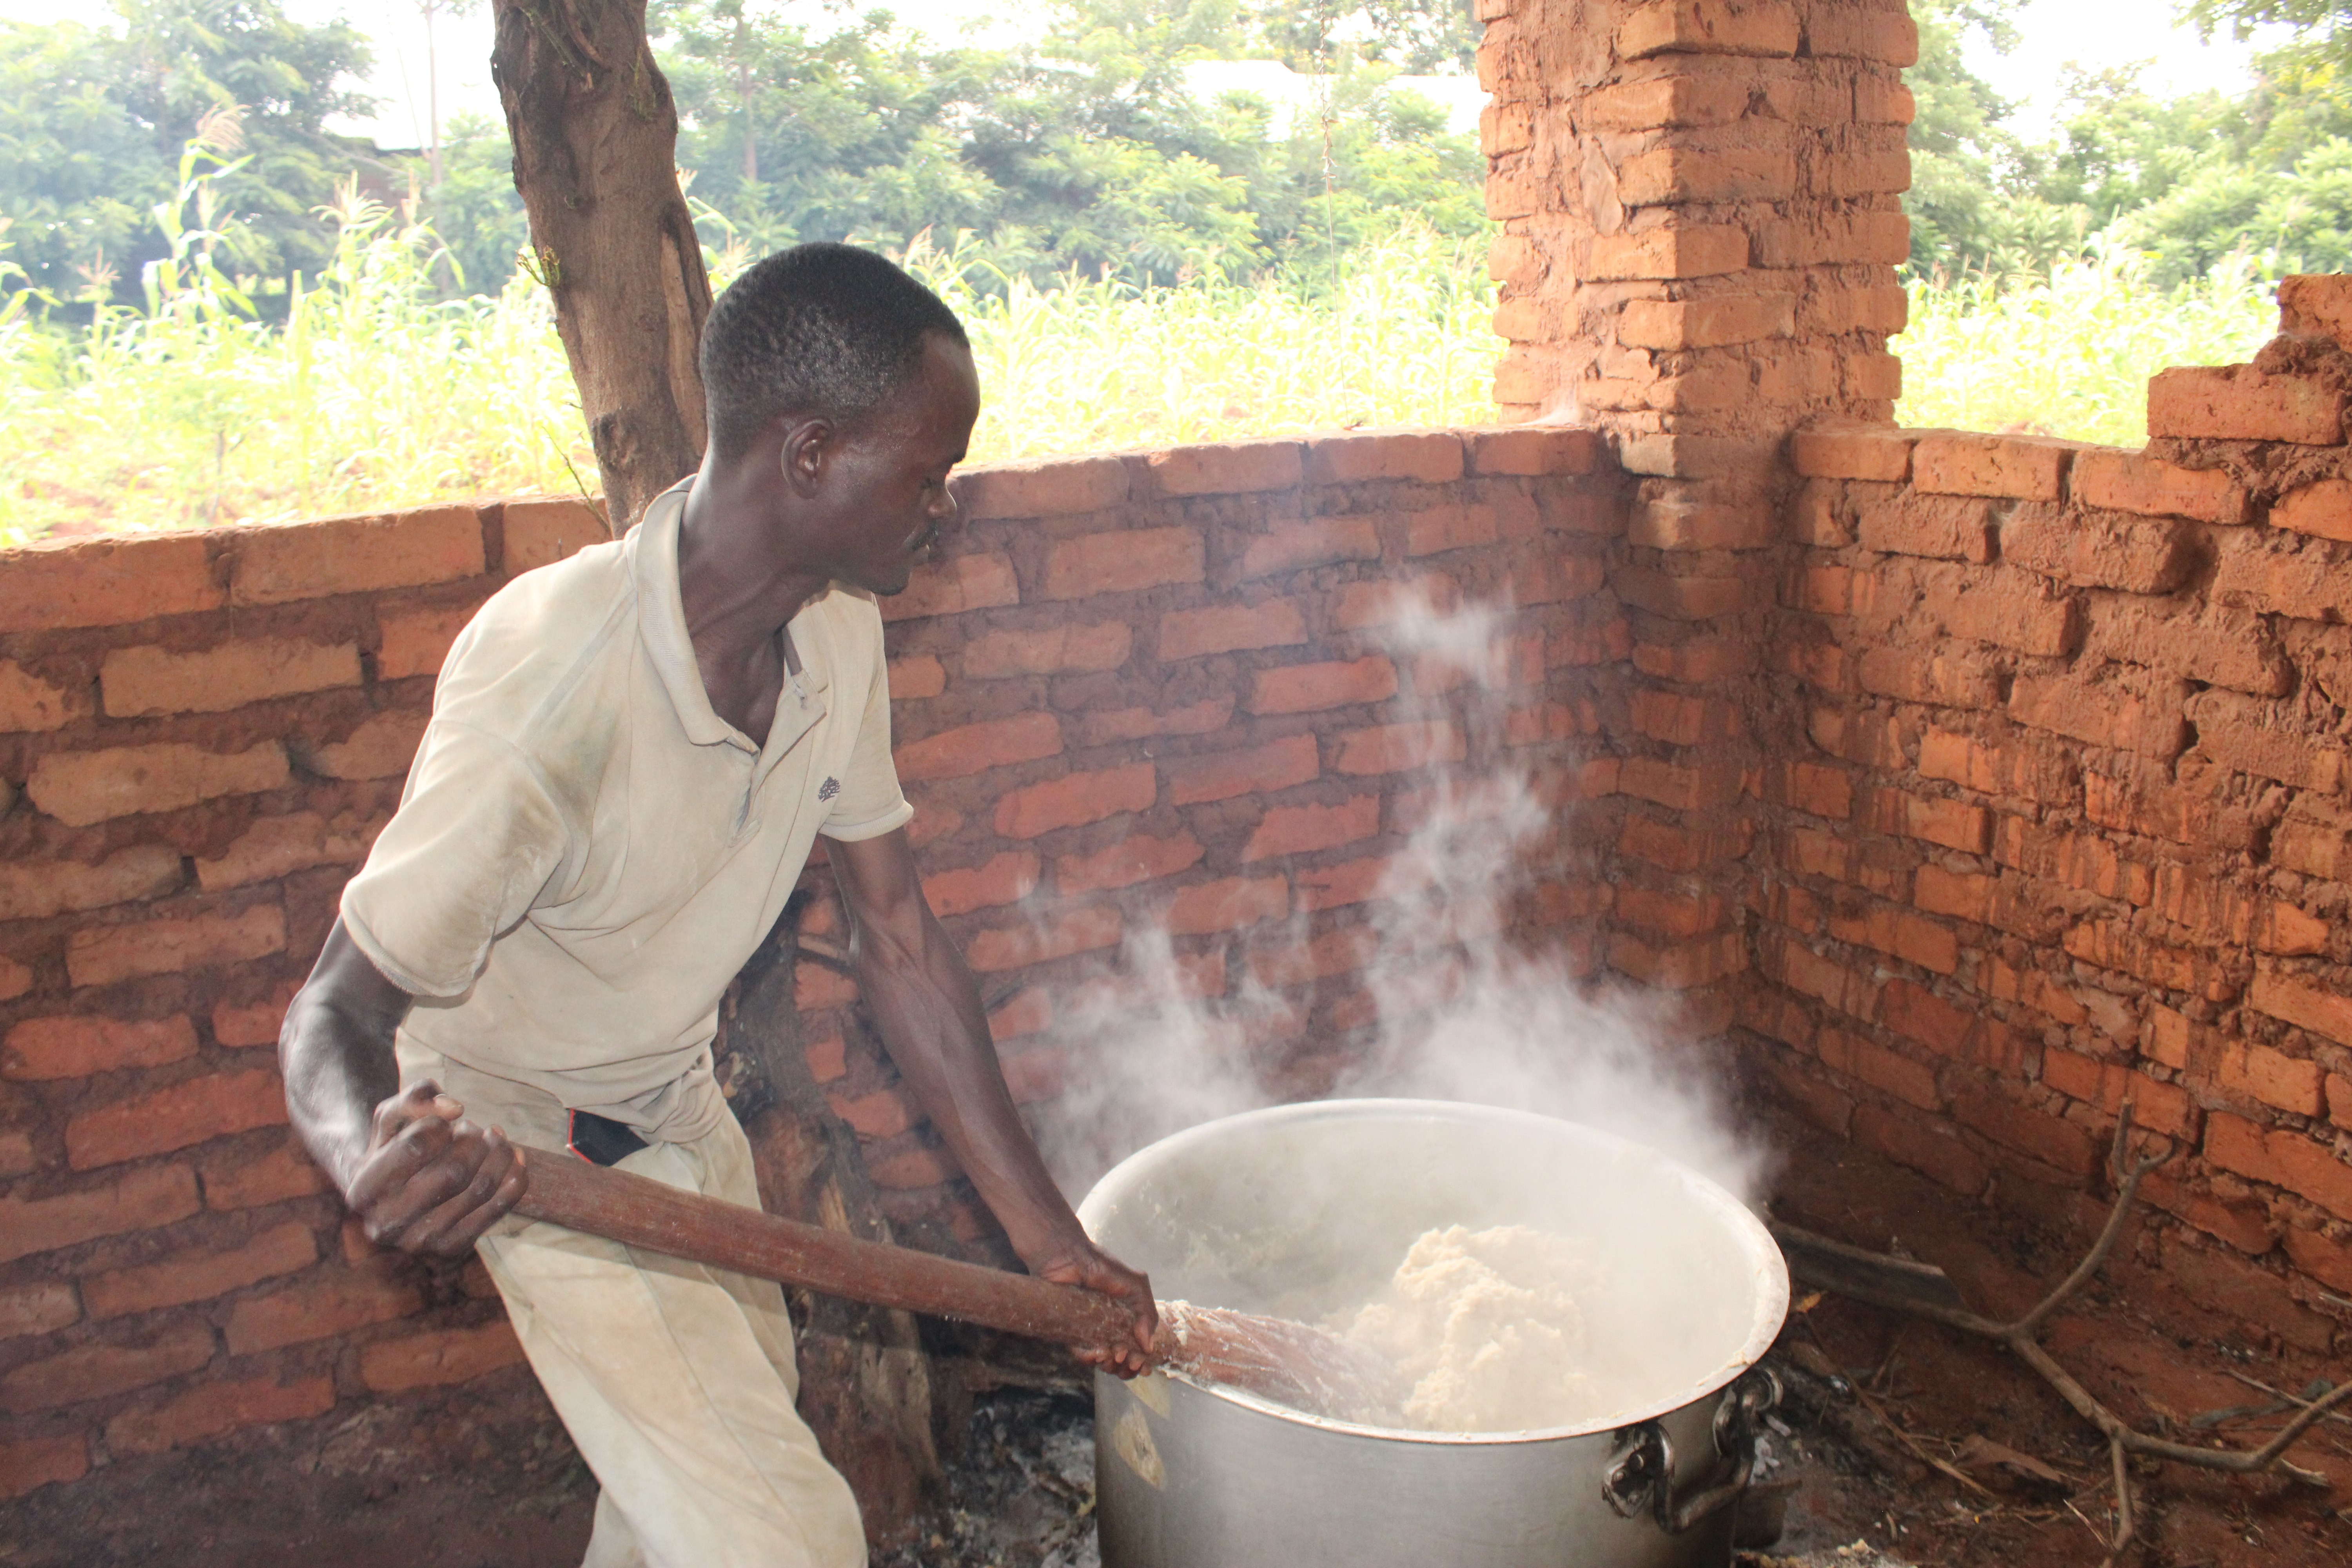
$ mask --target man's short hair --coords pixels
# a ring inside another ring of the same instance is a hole
[[[698,353],[711,442],[722,458],[740,455],[765,426],[782,414],[820,416],[850,425],[880,406],[915,374],[925,333],[938,331],[968,347],[969,339],[956,316],[936,294],[877,253],[835,243],[814,241],[772,254],[748,268],[718,300],[705,323]]]

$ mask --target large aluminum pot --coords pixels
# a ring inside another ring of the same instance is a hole
[[[1789,1299],[1786,1266],[1764,1226],[1722,1187],[1647,1148],[1584,1126],[1527,1113],[1446,1102],[1391,1100],[1324,1102],[1255,1111],[1197,1126],[1133,1154],[1098,1182],[1078,1214],[1099,1244],[1150,1272],[1159,1295],[1316,1321],[1369,1299],[1425,1229],[1522,1224],[1583,1241],[1606,1269],[1607,1289],[1584,1304],[1591,1352],[1637,1370],[1642,1400],[1574,1426],[1462,1436],[1322,1420],[1230,1389],[1207,1389],[1157,1374],[1129,1384],[1097,1377],[1097,1503],[1105,1568],[1678,1568],[1728,1562],[1734,1503],[1753,1461],[1753,1426],[1774,1395],[1767,1372],[1752,1369],[1783,1323]]]

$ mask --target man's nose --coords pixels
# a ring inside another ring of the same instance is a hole
[[[937,522],[942,525],[955,518],[960,510],[960,504],[953,487],[941,485],[927,510],[928,515]]]

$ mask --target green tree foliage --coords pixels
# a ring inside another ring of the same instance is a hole
[[[180,150],[207,114],[224,104],[238,104],[245,164],[222,183],[224,244],[235,267],[264,277],[321,265],[332,252],[332,230],[315,215],[354,163],[354,146],[322,129],[327,117],[363,107],[341,84],[369,60],[363,38],[345,22],[309,27],[288,19],[276,0],[115,0],[120,31],[68,23],[47,26],[0,22],[0,210],[11,222],[17,258],[44,288],[61,297],[82,293],[94,271],[114,274],[125,297],[137,297],[139,269],[164,253],[152,209],[174,195]]]
[[[1276,265],[1312,268],[1412,215],[1452,237],[1484,232],[1480,153],[1425,101],[1379,90],[1393,69],[1340,55],[1318,112],[1270,137],[1274,107],[1239,94],[1204,106],[1186,89],[1182,64],[1236,53],[1244,25],[1226,0],[1090,0],[1065,10],[1042,45],[1019,52],[932,47],[900,31],[883,12],[823,32],[736,0],[659,0],[651,20],[681,111],[680,164],[695,172],[691,195],[713,215],[713,232],[756,254],[799,238],[854,238],[901,248],[922,232],[1006,277],[1045,278],[1067,269],[1159,284],[1205,273],[1240,275]]]

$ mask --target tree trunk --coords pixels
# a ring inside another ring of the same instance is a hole
[[[494,0],[496,32],[492,63],[514,150],[514,173],[530,222],[532,268],[549,289],[600,470],[608,520],[616,536],[635,523],[653,496],[698,466],[705,437],[705,409],[696,361],[699,331],[712,302],[698,237],[676,175],[676,106],[646,37],[644,0]]]

